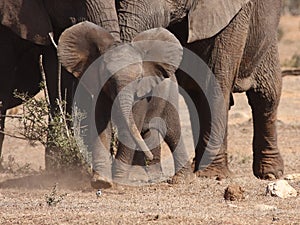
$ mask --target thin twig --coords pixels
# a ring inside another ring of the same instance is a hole
[[[61,64],[62,63],[58,62],[58,97],[60,102],[62,101],[61,86]],[[57,50],[57,44],[55,42],[54,37],[52,32],[51,32],[48,34],[53,45]]]
[[[8,136],[13,138],[17,138],[23,140],[29,140],[27,138],[19,136],[14,135],[0,130],[0,133],[5,134],[3,135]]]
[[[47,123],[42,121],[37,117],[35,113],[35,109],[34,108],[32,109],[29,107],[25,107],[27,108],[25,109],[26,108],[23,109],[25,113],[27,111],[25,110],[27,109],[30,114],[30,115],[34,117],[32,120],[29,120],[34,122],[38,121],[47,126]]]
[[[50,106],[50,99],[48,91],[48,89],[46,80],[46,76],[45,71],[43,65],[43,57],[41,54],[40,57],[39,61],[41,74],[43,82],[44,88],[44,94],[49,108]],[[50,112],[49,115],[51,120],[52,120],[52,116]]]
[[[58,62],[58,97],[60,102],[62,102],[62,98],[61,87],[62,89],[61,82],[61,63]]]
[[[63,105],[62,107],[62,102],[59,100],[57,100],[57,105],[59,106],[60,114],[62,117],[63,122],[66,130],[66,133],[69,140],[70,137],[69,128],[67,124],[66,118],[66,114],[64,114]]]
[[[6,118],[19,119],[23,118],[23,116],[19,115],[1,115],[0,117],[2,118]]]
[[[300,76],[300,68],[285,68],[282,70],[282,74],[283,78],[285,76]]]
[[[65,111],[64,112],[66,116],[67,112],[67,88],[65,88],[64,95],[65,102],[64,103],[64,109]]]

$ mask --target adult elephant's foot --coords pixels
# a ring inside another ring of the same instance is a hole
[[[204,169],[199,170],[195,171],[196,176],[199,177],[211,178],[224,179],[232,176],[232,172],[229,169],[227,165],[223,164],[212,164],[210,165]]]
[[[112,181],[111,181],[107,178],[102,176],[98,173],[94,171],[93,174],[93,176],[91,180],[91,186],[96,189],[104,188],[103,189],[111,188],[113,184]]]
[[[280,154],[279,153],[268,156],[261,157],[254,156],[253,167],[253,172],[256,177],[261,179],[270,180],[274,180],[279,178],[283,175],[284,169],[284,165],[283,160]]]
[[[177,171],[173,177],[169,180],[168,181],[169,184],[189,184],[193,182],[196,178],[196,176],[193,171],[191,163],[189,163]]]
[[[229,170],[228,166],[227,155],[225,151],[223,147],[222,151],[211,160],[205,160],[211,163],[206,166],[202,164],[201,165],[197,164],[197,161],[195,157],[193,164],[194,168],[194,171],[197,177],[214,178],[220,179],[224,179],[232,176],[233,175],[231,171]]]

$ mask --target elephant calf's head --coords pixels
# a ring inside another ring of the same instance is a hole
[[[58,45],[58,56],[63,66],[77,77],[80,78],[91,63],[101,56],[97,69],[88,69],[96,74],[88,82],[95,86],[96,82],[100,80],[99,85],[105,87],[105,94],[117,103],[119,111],[118,121],[120,121],[120,127],[124,128],[129,131],[130,135],[125,135],[128,137],[132,136],[134,141],[145,154],[149,160],[153,157],[141,136],[134,122],[131,111],[136,97],[142,98],[151,92],[166,79],[172,79],[176,82],[175,73],[182,59],[183,50],[178,40],[170,32],[163,28],[157,28],[145,31],[137,35],[130,44],[122,44],[114,47],[113,37],[105,30],[100,27],[89,22],[82,22],[64,31],[60,38]]]

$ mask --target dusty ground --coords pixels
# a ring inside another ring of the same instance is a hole
[[[50,177],[37,172],[32,174],[32,170],[38,171],[44,167],[44,159],[43,148],[39,145],[32,147],[27,142],[6,136],[4,147],[4,163],[8,164],[9,158],[12,172],[0,174],[0,224],[142,224],[295,224],[300,224],[300,180],[288,181],[298,192],[298,197],[283,199],[264,195],[268,182],[259,180],[254,177],[251,170],[252,158],[251,148],[252,134],[251,113],[244,94],[234,95],[236,104],[230,112],[229,129],[229,156],[230,168],[234,174],[232,178],[219,181],[211,179],[198,179],[190,185],[184,185],[171,186],[166,183],[140,187],[119,187],[102,191],[102,195],[97,198],[95,191],[90,189],[88,179],[71,176],[62,178]],[[278,132],[279,146],[285,162],[285,174],[300,173],[300,81],[300,77],[284,77],[283,91],[278,116]],[[290,58],[295,53],[300,54],[300,17],[284,17],[281,22],[284,35],[280,43],[281,63]],[[224,190],[230,184],[237,184],[245,190],[245,199],[240,201],[228,202],[223,199]],[[186,145],[191,150],[191,134],[186,109],[182,103],[182,123]],[[57,183],[57,197],[62,194],[68,194],[55,206],[48,206],[45,195],[50,195],[54,183]],[[7,125],[7,132],[16,129],[15,122],[9,121]]]

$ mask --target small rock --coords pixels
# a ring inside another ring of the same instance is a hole
[[[96,193],[96,196],[99,197],[103,194],[102,193],[101,189],[98,189]]]
[[[230,118],[235,119],[249,119],[249,116],[245,113],[241,111],[238,111],[230,114]]]
[[[234,208],[238,208],[238,206],[233,204],[229,204],[231,203],[227,204],[228,207]]]
[[[236,201],[241,200],[245,198],[244,195],[244,189],[238,185],[229,185],[225,190],[224,196],[225,200]]]
[[[259,204],[255,206],[256,209],[262,211],[267,211],[276,210],[277,208],[278,207],[263,204]]]
[[[300,181],[300,173],[295,173],[293,174],[289,174],[284,177],[285,180],[291,180]]]
[[[272,196],[278,197],[282,198],[295,197],[297,196],[297,192],[294,188],[289,185],[287,181],[283,180],[278,180],[278,181],[270,183],[268,185],[266,189],[266,194],[270,194]]]

